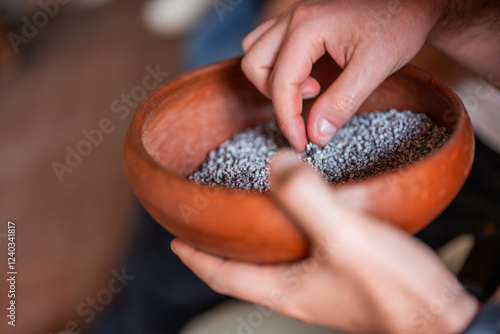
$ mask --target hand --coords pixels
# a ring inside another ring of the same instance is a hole
[[[429,33],[440,17],[439,1],[387,1],[383,0],[365,1],[341,0],[306,0],[298,2],[280,16],[263,23],[243,40],[244,57],[242,61],[242,69],[251,82],[264,94],[272,99],[278,121],[283,132],[296,151],[303,152],[307,144],[305,123],[302,117],[302,99],[318,95],[320,91],[319,83],[310,76],[312,66],[326,51],[344,71],[332,85],[317,99],[310,112],[307,128],[307,134],[310,140],[320,146],[326,145],[341,126],[345,123],[361,104],[384,79],[410,61],[421,48]]]
[[[269,0],[264,2],[264,6],[260,13],[259,18],[263,22],[280,15],[293,5],[298,0]]]
[[[352,210],[337,198],[334,191],[310,169],[298,161],[295,154],[285,153],[277,156],[272,162],[271,173],[274,195],[301,226],[312,242],[311,256],[297,263],[270,265],[257,265],[224,259],[200,251],[176,239],[172,243],[172,249],[186,265],[215,291],[269,307],[276,311],[308,322],[361,333],[460,333],[477,313],[478,303],[461,286],[430,249],[409,235],[390,225]]]

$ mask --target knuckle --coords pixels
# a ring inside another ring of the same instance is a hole
[[[245,75],[249,76],[251,74],[252,64],[250,57],[247,55],[243,57],[241,63],[241,68]]]
[[[348,118],[354,113],[355,113],[358,107],[358,102],[353,96],[345,94],[340,95],[334,95],[329,97],[326,101],[330,107],[328,109],[338,117],[339,116],[343,118]]]
[[[227,293],[226,289],[223,286],[219,285],[213,285],[211,286],[210,286],[212,290],[218,294],[226,295]]]
[[[264,66],[258,62],[258,58],[251,53],[249,53],[243,57],[240,65],[243,72],[247,78],[260,92],[269,97],[269,69]]]
[[[314,17],[314,15],[316,10],[315,6],[309,4],[305,4],[297,6],[293,10],[291,16],[290,26],[293,28],[296,28],[309,20]]]
[[[249,36],[247,36],[242,40],[241,45],[243,50],[246,54],[248,52],[251,46],[250,41],[250,40]]]
[[[217,293],[221,294],[225,294],[227,292],[227,288],[226,285],[219,275],[216,275],[212,274],[204,278],[205,283],[214,291]]]
[[[270,94],[274,102],[277,102],[275,101],[278,97],[279,99],[279,94],[281,86],[277,78],[276,70],[274,70],[270,73],[268,83]]]

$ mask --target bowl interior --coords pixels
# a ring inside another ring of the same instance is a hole
[[[258,92],[248,81],[241,77],[242,73],[236,67],[230,67],[225,71],[212,71],[208,69],[200,73],[194,78],[188,78],[177,86],[174,95],[166,97],[150,115],[144,126],[142,139],[147,152],[163,167],[179,176],[185,177],[195,170],[205,159],[209,151],[213,149],[236,133],[252,125],[273,117],[273,110],[271,102]],[[169,112],[163,112],[167,107]]]
[[[209,152],[236,133],[255,124],[272,118],[274,114],[271,101],[262,95],[244,76],[239,67],[239,63],[234,61],[226,65],[223,70],[215,71],[210,67],[186,76],[172,85],[172,89],[150,114],[143,127],[142,139],[145,148],[150,156],[165,169],[181,177],[185,177],[194,171],[205,159]],[[382,83],[359,108],[358,112],[368,112],[393,108],[427,114],[439,124],[446,127],[450,134],[454,134],[457,118],[450,103],[434,88],[427,85],[407,72],[401,72]],[[315,65],[312,75],[320,82],[322,89],[329,86],[342,70],[330,58],[324,57]],[[304,112],[305,118],[314,100],[309,100],[304,103]]]

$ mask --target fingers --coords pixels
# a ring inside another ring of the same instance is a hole
[[[287,37],[286,33],[289,27],[289,19],[275,19],[267,21],[244,39],[243,46],[246,54],[241,62],[242,70],[250,81],[265,95],[272,98],[278,122],[285,136],[297,152],[304,152],[307,143],[305,123],[301,115],[303,98],[311,98],[317,96],[320,91],[320,85],[316,80],[309,76],[314,62],[325,52],[321,42],[314,45],[310,38],[303,37],[303,32],[294,33]]]
[[[271,95],[277,119],[283,133],[295,150],[299,152],[303,152],[308,142],[305,130],[305,124],[302,118],[302,105],[304,93],[301,88],[314,81],[316,90],[313,95],[319,94],[319,84],[310,77],[313,64],[324,54],[325,50],[322,42],[320,42],[314,37],[308,36],[309,32],[305,30],[298,30],[287,36],[282,45],[273,70],[270,80],[270,85]]]
[[[301,94],[303,99],[308,99],[316,97],[320,92],[321,88],[319,82],[315,79],[311,77],[309,77],[301,84],[300,88]]]
[[[374,59],[374,54],[384,54],[381,50],[374,50],[367,48],[352,51],[348,56],[341,50],[342,46],[328,44],[338,39],[330,39],[329,43],[322,34],[314,34],[311,21],[306,27],[291,14],[267,21],[260,26],[245,39],[243,44],[246,54],[242,61],[242,69],[250,81],[265,95],[272,99],[277,119],[283,133],[297,153],[304,151],[309,140],[320,146],[325,146],[372,92],[391,72],[394,68],[393,64],[389,64],[391,57]],[[309,115],[307,130],[302,115],[302,107],[303,99],[317,96],[320,91],[320,84],[310,76],[313,65],[327,50],[342,67],[347,63],[343,72],[314,104]],[[313,27],[321,26],[330,23],[324,20],[315,22]]]
[[[195,274],[215,291],[217,292],[260,304],[270,296],[272,291],[278,286],[284,267],[279,265],[259,265],[229,260],[224,259],[201,251],[175,238],[171,244],[171,248],[187,267],[189,267]]]
[[[311,109],[308,120],[307,134],[312,142],[320,146],[324,146],[329,143],[332,138],[337,132],[357,110],[362,103],[391,72],[392,66],[386,66],[377,62],[370,58],[370,52],[362,54],[356,53],[340,75],[324,93],[320,96]]]
[[[254,85],[261,92],[268,97],[270,97],[269,80],[271,72],[275,64],[279,51],[281,45],[285,35],[287,27],[284,21],[277,24],[273,25],[264,33],[260,35],[257,41],[253,43],[251,47],[246,52],[241,64],[242,69],[246,76]]]
[[[245,54],[246,53],[247,53],[251,48],[263,34],[267,32],[278,20],[278,18],[273,18],[261,24],[245,37],[242,42],[242,48]]]
[[[273,194],[284,207],[296,220],[310,237],[314,240],[329,238],[333,240],[340,240],[341,235],[348,236],[351,230],[355,229],[356,222],[360,219],[359,214],[353,211],[338,200],[330,187],[317,173],[300,161],[295,153],[288,151],[276,154],[271,163],[271,181]]]

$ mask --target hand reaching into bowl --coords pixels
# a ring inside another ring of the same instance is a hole
[[[302,227],[312,242],[311,256],[299,262],[279,265],[257,265],[224,259],[200,251],[176,239],[172,244],[172,248],[182,261],[215,291],[269,307],[276,311],[312,323],[363,333],[460,333],[477,313],[478,303],[461,286],[430,249],[407,234],[387,224],[350,209],[348,203],[342,203],[320,177],[298,160],[293,153],[279,154],[273,161],[271,172],[274,196]],[[444,305],[437,313],[434,308],[436,303]]]
[[[387,1],[310,0],[298,2],[283,14],[262,24],[246,37],[243,42],[244,57],[241,68],[253,84],[265,95],[272,98],[277,118],[283,132],[293,147],[300,152],[304,151],[307,142],[305,125],[301,116],[302,99],[318,95],[320,91],[319,83],[309,75],[313,64],[327,52],[344,71],[336,81],[321,95],[313,106],[308,119],[307,134],[312,143],[322,146],[326,145],[337,131],[350,117],[375,88],[389,75],[399,69],[412,59],[423,45],[428,34],[439,18],[436,1],[401,1],[388,6]]]
[[[341,0],[304,0],[296,3],[280,16],[267,21],[258,27],[243,40],[244,56],[241,68],[253,84],[265,95],[272,99],[278,120],[283,132],[296,151],[304,152],[308,137],[314,144],[325,146],[341,126],[345,123],[361,104],[386,77],[402,67],[415,56],[431,33],[429,42],[481,74],[488,75],[496,66],[500,42],[497,28],[492,30],[485,24],[492,19],[485,17],[499,14],[490,8],[496,6],[493,1],[435,0],[411,1],[387,0],[363,1]],[[302,99],[317,96],[320,91],[319,83],[310,76],[312,65],[327,52],[344,71],[340,76],[317,100],[311,109],[306,127],[301,115]],[[477,38],[477,29],[467,29],[480,26],[483,38]],[[481,55],[476,54],[478,49],[488,51]],[[461,32],[461,37],[456,36],[457,31]]]

